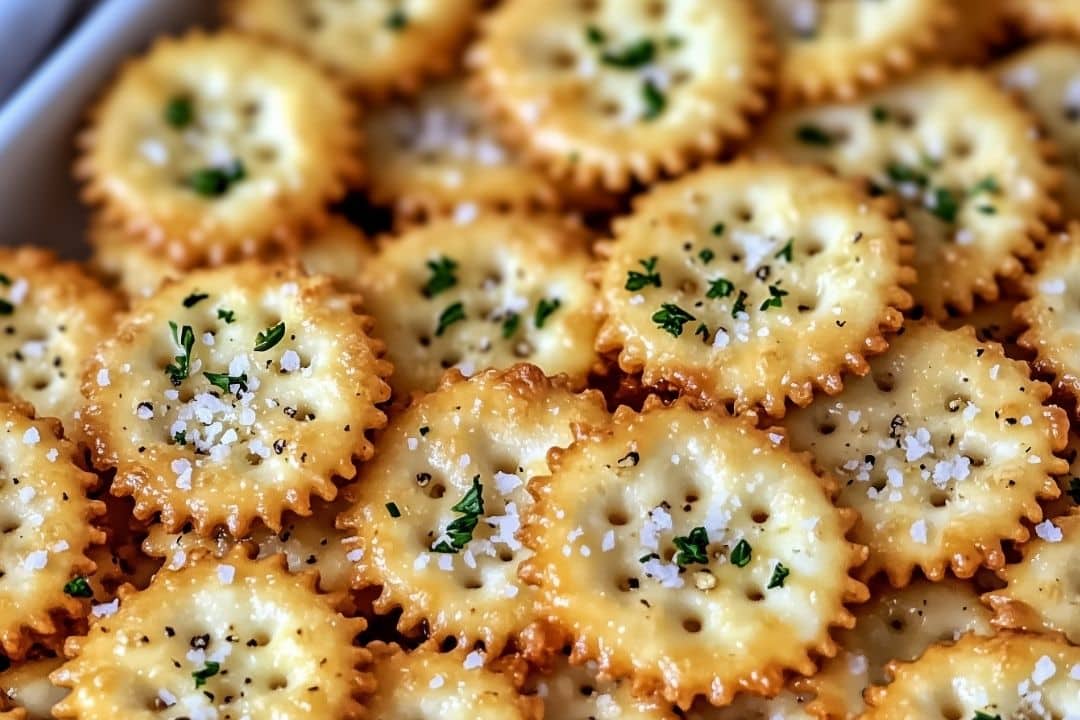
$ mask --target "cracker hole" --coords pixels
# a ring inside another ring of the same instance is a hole
[[[825,421],[818,424],[818,432],[823,435],[829,435],[836,431],[836,426],[833,422],[829,421]]]
[[[607,116],[613,117],[617,116],[621,113],[622,107],[621,103],[619,101],[612,99],[605,99],[600,104],[600,112]]]
[[[945,507],[949,498],[949,494],[947,492],[939,490],[934,490],[930,496],[929,501],[932,506],[936,508],[940,508]]]
[[[810,312],[816,309],[817,305],[814,301],[808,301],[797,305],[797,309],[799,313],[805,313]]]
[[[466,579],[463,583],[463,588],[471,590],[475,590],[483,588],[483,584],[482,580],[478,577]]]
[[[580,694],[585,697],[591,697],[596,691],[595,687],[591,685],[587,684],[582,684],[578,689]]]
[[[873,374],[872,377],[874,383],[878,390],[884,393],[892,392],[895,386],[895,378],[890,374]]]
[[[699,618],[693,617],[687,617],[682,620],[682,627],[687,633],[694,634],[701,632],[702,628],[702,624]]]
[[[17,530],[21,527],[21,523],[16,519],[10,519],[0,525],[0,534],[8,534]]]
[[[304,14],[302,21],[304,27],[310,31],[316,31],[321,29],[324,23],[322,16],[314,12],[309,12]]]
[[[758,524],[762,524],[768,521],[770,514],[766,510],[760,509],[754,510],[751,515],[751,518],[753,522]]]
[[[806,255],[812,257],[821,254],[825,248],[822,243],[815,241],[811,241],[806,243],[802,249]]]
[[[745,206],[738,209],[736,213],[736,218],[743,223],[748,223],[752,221],[754,217],[753,211],[748,207]]]
[[[250,640],[255,646],[260,647],[267,646],[270,642],[270,635],[262,630],[253,634]]]
[[[446,489],[445,485],[441,483],[432,483],[428,492],[429,497],[436,499],[442,498],[445,495]]]
[[[955,701],[951,701],[942,704],[941,711],[942,717],[946,720],[963,720],[964,716],[963,712],[955,703]]]
[[[499,550],[498,555],[499,560],[503,562],[509,562],[513,561],[514,557],[513,551],[504,548]]]
[[[419,344],[423,347],[429,347],[431,344],[431,338],[427,335],[422,334],[418,336],[417,340]]]
[[[663,0],[651,0],[646,6],[645,12],[648,17],[654,20],[658,20],[664,17],[667,9],[666,4]]]
[[[51,378],[44,376],[42,376],[37,378],[32,382],[31,386],[33,390],[38,391],[42,391],[46,389],[51,383]]]
[[[608,522],[613,526],[623,526],[627,524],[629,520],[625,511],[619,510],[609,511],[607,518]]]
[[[513,352],[516,358],[528,358],[533,354],[534,348],[530,342],[526,340],[521,340],[514,345]]]
[[[575,54],[569,50],[564,48],[560,48],[551,53],[550,60],[553,67],[559,70],[567,70],[573,68],[577,63],[577,59]]]
[[[446,356],[444,356],[440,362],[441,367],[444,369],[448,369],[456,365],[461,360],[461,356],[453,353]]]
[[[764,595],[762,591],[758,588],[752,588],[745,591],[745,596],[749,601],[754,602],[760,602],[764,599]]]
[[[678,287],[680,291],[688,295],[694,295],[698,294],[699,286],[695,280],[691,279],[685,279],[679,283]]]
[[[973,146],[969,139],[962,138],[954,141],[951,148],[951,151],[954,156],[961,159],[969,157],[973,152]]]
[[[639,586],[639,580],[635,577],[629,576],[625,576],[618,579],[615,586],[622,592],[630,592],[637,589]]]
[[[268,689],[272,691],[285,690],[288,686],[288,679],[283,675],[275,675],[268,681]]]
[[[909,130],[915,126],[916,122],[916,117],[914,113],[907,109],[901,108],[897,108],[893,113],[894,120],[901,128]]]

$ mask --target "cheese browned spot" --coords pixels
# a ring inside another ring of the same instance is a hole
[[[534,696],[542,702],[545,717],[572,720],[585,720],[592,717],[601,720],[677,720],[671,706],[656,698],[638,698],[633,695],[630,680],[604,680],[598,677],[598,665],[592,660],[580,665],[571,665],[567,660],[568,649],[547,660],[541,670],[535,670],[527,676],[523,693]]]

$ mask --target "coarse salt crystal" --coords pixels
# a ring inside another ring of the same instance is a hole
[[[613,530],[608,530],[602,538],[601,546],[602,552],[608,552],[615,548],[615,536]]]
[[[119,599],[118,598],[107,603],[92,605],[91,612],[94,617],[105,617],[113,615],[119,610]]]
[[[1049,543],[1059,543],[1063,538],[1063,531],[1055,525],[1051,520],[1047,519],[1035,525],[1034,528],[1037,537]]]
[[[474,650],[467,655],[463,663],[463,667],[467,670],[479,668],[483,666],[484,662],[484,653],[479,650]]]
[[[37,495],[35,487],[25,486],[20,488],[17,494],[21,503],[29,503]]]
[[[52,448],[46,453],[46,457],[49,462],[55,462],[59,456],[59,452],[57,448]]]
[[[416,450],[418,446],[418,439],[414,437],[407,437],[406,440],[407,448],[411,451]]]
[[[910,537],[916,542],[922,544],[927,544],[927,526],[925,520],[920,519],[910,525]]]
[[[29,553],[25,558],[23,562],[24,568],[31,571],[39,570],[46,567],[48,560],[48,551],[42,550],[38,550]]]
[[[364,552],[362,548],[358,548],[350,551],[346,553],[346,559],[351,562],[359,562],[363,558]],[[416,563],[414,561],[414,568]]]
[[[523,481],[515,474],[507,473],[500,471],[495,471],[493,478],[496,488],[501,495],[506,495],[522,485]]]
[[[282,355],[279,363],[282,370],[287,373],[300,369],[301,365],[300,356],[295,351],[290,349],[285,351]]]
[[[1053,278],[1044,280],[1039,283],[1039,289],[1043,294],[1052,295],[1059,295],[1064,293],[1066,288],[1065,280],[1061,278]]]
[[[1056,664],[1049,656],[1043,655],[1036,663],[1031,678],[1035,684],[1041,686],[1055,674],[1057,670]]]
[[[222,564],[217,567],[217,576],[220,582],[224,584],[230,584],[233,582],[235,575],[235,567],[227,564]]]
[[[110,385],[110,381],[109,370],[106,368],[101,368],[97,373],[96,378],[97,385],[101,387],[106,387]]]
[[[22,439],[23,443],[30,446],[36,445],[40,440],[40,433],[36,427],[29,427],[24,433]]]
[[[436,689],[441,688],[445,682],[444,675],[438,674],[431,679],[429,683],[429,689]]]
[[[176,475],[176,488],[184,490],[191,490],[192,466],[190,460],[183,458],[173,459],[170,465],[171,469]]]

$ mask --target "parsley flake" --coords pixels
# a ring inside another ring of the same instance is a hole
[[[238,391],[247,391],[247,373],[243,373],[238,376],[233,376],[226,373],[220,373],[204,372],[203,374],[210,383],[215,386],[226,392],[230,391],[231,386],[235,385],[238,386]]]
[[[182,446],[186,446],[186,430],[180,430],[173,434],[173,440],[175,444]]]
[[[874,122],[878,124],[882,124],[886,122],[890,119],[890,111],[885,107],[880,105],[876,105],[871,108],[871,116]]]
[[[833,142],[832,136],[819,126],[809,124],[805,124],[798,127],[796,131],[796,137],[801,143],[823,147],[830,147]]]
[[[774,254],[774,259],[783,259],[791,263],[793,259],[793,248],[794,238],[790,238],[781,250]]]
[[[993,176],[987,176],[978,182],[971,188],[970,193],[972,195],[976,195],[980,193],[984,193],[995,194],[1000,192],[1000,187],[996,180]]]
[[[606,64],[625,69],[637,68],[651,63],[656,54],[656,46],[653,40],[649,38],[642,38],[617,51],[609,50],[604,51],[601,56],[601,61]]]
[[[191,98],[184,96],[174,96],[168,102],[165,107],[164,114],[164,118],[167,123],[174,128],[179,129],[183,129],[192,123],[194,119],[194,107]]]
[[[277,345],[283,339],[286,327],[283,320],[275,325],[267,328],[263,331],[257,334],[254,349],[257,353],[268,350]]]
[[[692,529],[687,536],[677,536],[673,538],[673,543],[678,551],[673,559],[680,567],[685,567],[691,564],[708,564],[707,548],[708,544],[707,530],[700,526]]]
[[[714,236],[721,236],[724,234],[726,227],[723,222],[717,222],[712,226],[711,231]]]
[[[650,79],[646,79],[642,85],[642,97],[645,104],[645,109],[642,115],[644,121],[652,121],[659,117],[665,110],[667,102],[666,97],[657,85]]]
[[[10,277],[3,273],[0,273],[0,285],[9,286],[12,284]]]
[[[745,539],[741,539],[736,545],[731,552],[730,557],[730,561],[736,566],[742,568],[749,564],[752,556],[752,547]]]
[[[220,670],[220,663],[213,661],[206,661],[205,666],[201,669],[192,673],[195,683],[196,688],[204,686],[208,678],[218,674]]]
[[[661,329],[678,338],[682,333],[685,324],[696,319],[695,317],[677,305],[669,303],[664,303],[659,310],[652,315],[651,319]]]
[[[534,322],[537,329],[542,328],[547,319],[557,310],[561,307],[561,301],[557,298],[550,300],[542,297],[538,303],[535,313]]]
[[[933,200],[933,205],[930,209],[931,213],[946,222],[951,223],[955,222],[959,207],[958,201],[951,191],[946,188],[939,188],[934,191]]]
[[[594,25],[588,25],[585,32],[587,41],[591,44],[596,45],[603,45],[606,41],[606,34],[598,27]]]
[[[651,560],[656,559],[660,559],[660,556],[656,553],[649,553],[638,558],[638,562],[643,564]]]
[[[920,186],[925,186],[928,181],[926,175],[901,163],[893,162],[886,167],[886,172],[890,180],[895,183],[914,183]]]
[[[1067,492],[1074,502],[1075,503],[1080,504],[1080,478],[1074,477],[1070,479],[1069,488]]]
[[[701,250],[698,254],[699,258],[703,264],[707,264],[715,258],[715,253],[711,250],[707,248]]]
[[[764,300],[758,309],[764,311],[771,307],[782,308],[782,298],[788,295],[789,293],[775,285],[769,285],[768,290],[770,294],[770,297]]]
[[[457,279],[454,273],[459,266],[453,259],[443,256],[436,260],[428,260],[426,264],[432,274],[424,286],[422,291],[425,297],[431,298],[456,285]]]
[[[243,162],[238,159],[226,166],[202,168],[192,173],[187,179],[187,185],[198,194],[208,197],[219,197],[225,194],[233,184],[242,180],[246,177],[246,170]]]
[[[6,300],[0,298],[0,315],[9,315],[13,314],[15,307],[13,304]]]
[[[746,313],[746,306],[745,302],[748,298],[748,294],[744,291],[740,290],[735,302],[732,307],[731,312],[733,318],[738,316],[741,313]]]
[[[66,583],[63,588],[63,592],[71,597],[82,598],[92,598],[94,593],[86,578],[81,576],[77,576]]]
[[[387,16],[384,22],[385,27],[394,31],[399,31],[405,28],[408,24],[408,17],[404,10],[400,8],[394,8]]]
[[[235,322],[235,312],[227,309],[219,308],[217,311],[217,318],[223,320],[226,324],[230,324]]]
[[[782,562],[777,562],[774,568],[770,579],[766,589],[782,588],[786,579],[790,574],[790,569],[785,566]]]
[[[452,304],[442,311],[438,319],[437,326],[435,333],[436,336],[442,336],[448,327],[455,323],[466,319],[463,303],[459,301]]]
[[[520,325],[520,316],[516,313],[510,311],[503,320],[501,326],[501,331],[503,339],[509,339],[515,335]]]
[[[661,285],[661,277],[659,273],[655,272],[658,257],[655,255],[646,260],[638,260],[639,264],[645,269],[644,273],[633,270],[628,271],[625,285],[625,289],[629,291],[638,291],[649,285],[659,288]]]
[[[972,719],[973,720],[1002,720],[1000,714],[991,715],[988,713],[981,711],[976,711]]]
[[[190,308],[209,297],[209,294],[195,292],[188,295],[182,302],[183,306],[186,308]]]
[[[401,513],[397,505],[393,502],[389,502],[385,504],[385,506],[387,511],[391,518],[397,518],[401,517]]]
[[[709,332],[707,327],[703,322],[695,329],[695,336],[701,336],[704,342],[708,343],[709,336]]]
[[[174,386],[178,385],[189,376],[191,355],[195,341],[194,333],[191,326],[185,324],[179,331],[176,322],[169,321],[169,325],[173,342],[183,350],[183,354],[174,356],[174,362],[165,367],[165,371]]]
[[[442,537],[430,549],[435,552],[453,554],[464,548],[472,539],[473,532],[484,512],[483,487],[479,480],[479,475],[475,475],[472,481],[472,486],[462,499],[451,508],[460,515],[446,527]]]
[[[724,298],[732,294],[735,288],[734,284],[722,276],[710,281],[710,286],[706,293],[706,297],[710,299]]]

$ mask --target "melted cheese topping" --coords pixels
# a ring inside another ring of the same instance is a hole
[[[543,704],[545,717],[563,720],[675,720],[676,716],[670,707],[655,699],[633,697],[630,681],[602,680],[598,678],[598,666],[594,661],[588,661],[581,665],[570,665],[564,654],[560,654],[541,672],[534,672],[527,678],[523,693],[536,696]]]
[[[906,226],[895,223],[884,209],[866,200],[851,186],[815,170],[774,163],[716,167],[656,188],[639,200],[632,215],[616,223],[615,241],[607,249],[601,287],[607,317],[596,343],[602,353],[620,350],[619,363],[624,372],[642,371],[645,384],[667,383],[710,401],[733,402],[739,411],[763,404],[770,414],[782,416],[786,397],[801,405],[809,404],[815,387],[834,392],[841,387],[841,370],[867,371],[863,355],[885,349],[882,332],[897,328],[912,298],[899,286],[912,282]]]
[[[174,531],[190,518],[199,534],[208,534],[218,525],[226,525],[234,536],[243,536],[256,516],[276,532],[284,509],[306,515],[311,494],[329,500],[335,496],[334,476],[351,477],[355,471],[351,458],[366,458],[372,450],[364,431],[383,425],[385,417],[374,405],[388,398],[388,365],[376,357],[380,346],[366,334],[371,322],[356,313],[357,297],[336,292],[327,277],[307,277],[293,267],[244,264],[191,274],[137,305],[87,367],[83,388],[88,400],[82,414],[98,466],[118,468],[112,492],[136,498],[135,516],[144,518],[160,510],[163,524]]]
[[[509,123],[512,135],[558,177],[572,177],[576,185],[626,189],[631,176],[648,183],[662,171],[678,174],[697,158],[713,156],[729,137],[747,134],[746,114],[763,110],[762,86],[769,80],[766,65],[772,53],[761,22],[749,2],[617,3],[579,2],[575,0],[521,0],[500,6],[486,18],[483,37],[469,55],[488,103]]]
[[[1028,534],[1020,519],[1040,520],[1039,499],[1057,496],[1053,475],[1064,473],[1068,465],[1054,454],[1064,448],[1067,422],[1063,410],[1043,404],[1049,395],[1049,386],[1030,379],[1027,364],[1007,359],[996,344],[978,342],[971,330],[945,331],[929,323],[910,324],[866,377],[854,381],[834,399],[792,414],[787,421],[793,447],[812,452],[820,466],[842,481],[838,502],[859,511],[861,518],[853,537],[870,547],[870,561],[859,570],[862,578],[884,570],[896,586],[906,584],[915,566],[937,580],[948,566],[961,577],[970,577],[981,564],[994,568],[1004,565],[1001,540],[1025,540]]]
[[[365,627],[364,621],[343,619],[314,588],[314,577],[287,574],[280,557],[255,563],[237,552],[222,560],[208,558],[182,571],[159,573],[147,590],[125,596],[100,615],[86,636],[68,639],[68,652],[73,657],[51,676],[53,682],[72,691],[56,709],[57,716],[86,718],[179,716],[207,720],[229,716],[261,720],[316,717],[360,718],[359,695],[372,689],[371,677],[362,671],[371,654],[351,645],[353,637]]]
[[[378,255],[365,267],[358,280],[368,310],[375,318],[379,334],[387,340],[387,355],[396,368],[391,383],[399,400],[416,391],[431,391],[447,368],[454,367],[467,376],[487,368],[506,368],[521,361],[535,364],[551,377],[565,372],[576,386],[583,386],[587,372],[597,362],[592,346],[599,320],[595,306],[595,289],[585,276],[590,260],[580,231],[556,218],[488,215],[473,218],[473,213],[420,226],[383,245]]]
[[[931,317],[942,319],[950,308],[963,313],[971,310],[974,298],[995,299],[999,294],[996,276],[1016,277],[1024,271],[1017,257],[1028,257],[1036,250],[1032,241],[1045,235],[1044,221],[1057,213],[1050,194],[1058,182],[1057,172],[1047,163],[1036,125],[991,80],[972,70],[929,70],[906,82],[845,105],[827,105],[790,111],[774,117],[760,137],[754,153],[777,156],[824,165],[842,174],[867,180],[880,191],[892,190],[904,205],[905,215],[915,231],[917,284],[914,291],[916,303]]]
[[[50,709],[67,695],[67,691],[52,684],[48,675],[62,664],[62,658],[48,658],[21,663],[0,674],[0,695],[6,694],[17,707],[25,711],[27,720],[50,720],[53,716]]]
[[[635,692],[657,692],[686,708],[699,693],[718,705],[729,703],[740,688],[765,695],[781,689],[783,669],[812,673],[809,651],[831,652],[830,625],[852,622],[843,603],[866,598],[866,589],[847,575],[865,553],[844,539],[852,518],[833,506],[820,478],[801,460],[740,420],[694,411],[683,403],[667,409],[650,402],[641,416],[620,408],[610,428],[583,436],[554,462],[552,477],[536,479],[528,488],[538,501],[522,534],[534,554],[522,569],[523,577],[541,586],[546,612],[570,635],[576,655],[597,661],[601,672],[614,677],[632,676]]]
[[[400,628],[407,631],[424,619],[433,638],[457,637],[465,647],[482,640],[491,658],[495,658],[508,640],[540,621],[534,590],[519,580],[518,567],[530,555],[517,537],[522,518],[532,501],[524,486],[534,476],[547,473],[548,450],[570,444],[574,424],[598,425],[606,421],[607,414],[599,394],[575,395],[533,366],[519,365],[504,372],[487,371],[467,381],[451,375],[440,388],[412,405],[380,436],[374,460],[364,465],[350,493],[354,502],[339,521],[353,536],[357,587],[383,586],[375,607],[381,614],[401,606]],[[471,511],[457,510],[470,494],[475,498]]]

